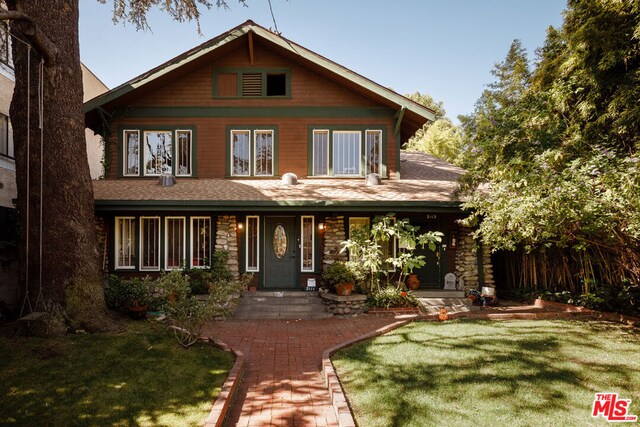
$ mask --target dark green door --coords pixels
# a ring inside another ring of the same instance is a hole
[[[295,279],[296,267],[296,254],[295,217],[265,217],[265,245],[264,249],[265,259],[265,270],[264,287],[281,289],[288,288],[296,288]]]

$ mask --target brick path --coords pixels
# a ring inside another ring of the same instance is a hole
[[[369,316],[347,319],[297,320],[226,321],[214,323],[204,334],[224,342],[235,350],[243,351],[245,358],[245,372],[233,404],[226,426],[338,426],[337,421],[320,372],[321,359],[323,351],[338,344],[373,331],[396,321],[392,316]]]
[[[273,426],[339,426],[330,398],[321,375],[322,352],[337,345],[373,332],[398,320],[392,316],[368,316],[346,319],[296,320],[231,320],[213,323],[203,335],[222,341],[233,349],[244,352],[245,362],[244,375],[230,411],[226,426],[256,427]],[[501,319],[574,317],[591,313],[572,313],[573,309],[564,307],[524,305],[510,303],[499,307],[488,307],[481,311],[453,314],[450,318],[470,318]],[[434,319],[438,315],[421,317]]]

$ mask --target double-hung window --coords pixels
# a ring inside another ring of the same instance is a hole
[[[384,175],[383,163],[384,151],[382,133],[381,129],[320,129],[312,129],[309,156],[309,172],[313,176],[358,177],[373,173]]]
[[[165,217],[165,269],[170,270],[184,266],[185,256],[185,248],[186,244],[185,235],[186,220],[185,217]]]
[[[122,139],[121,160],[122,176],[158,176],[166,173],[178,176],[192,176],[194,167],[193,131],[189,129],[162,130],[129,128],[122,131]]]
[[[115,217],[115,269],[136,269],[136,256],[135,251],[136,247],[135,226],[135,217]]]
[[[191,257],[192,255],[191,267],[196,268],[202,268],[210,266],[211,240],[211,217],[191,217]]]
[[[8,116],[0,113],[0,155],[11,158],[15,157],[14,156],[14,152],[13,135],[11,127],[11,123]]]
[[[238,130],[230,130],[230,174],[233,176],[274,176],[274,171],[275,146],[274,143],[274,130],[270,129]]]
[[[141,261],[140,268],[142,270],[160,270],[160,217],[140,217],[140,257]]]
[[[349,217],[349,239],[354,238],[356,233],[366,233],[365,238],[370,238],[369,231],[370,233],[370,221],[369,217]],[[349,257],[351,261],[357,261],[362,257],[362,253],[356,253],[350,252]]]

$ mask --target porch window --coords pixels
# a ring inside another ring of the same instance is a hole
[[[329,130],[313,130],[313,170],[312,172],[314,176],[324,176],[329,174]]]
[[[232,171],[232,175],[237,176],[250,176],[250,130],[243,130],[241,131],[231,130],[231,141],[232,165],[231,164]]]
[[[246,221],[246,272],[259,272],[259,216],[247,216]]]
[[[172,173],[172,131],[144,131],[145,154],[144,158],[145,162],[145,167],[144,174],[147,176],[157,176],[163,173]]]
[[[115,217],[115,269],[133,269],[136,267],[135,244],[135,217]]]
[[[192,254],[191,265],[192,268],[205,268],[210,266],[211,238],[211,217],[191,217],[191,256]]]
[[[165,217],[165,269],[170,270],[181,267],[184,263],[185,259],[185,248],[186,244],[185,239],[185,233],[186,221],[184,217]]]
[[[365,174],[376,173],[380,174],[381,154],[381,139],[382,132],[379,130],[367,130],[365,133],[366,137],[365,152],[366,167]]]
[[[370,225],[370,221],[369,217],[350,217],[349,220],[349,238],[352,238],[355,231],[360,230],[369,230]],[[357,254],[349,253],[349,259],[352,261],[356,261],[360,258]]]
[[[128,176],[139,176],[139,130],[124,130],[123,137],[123,157],[124,161],[123,170],[123,175]]]
[[[176,130],[176,156],[177,160],[176,171],[177,176],[192,176],[192,134],[191,130]]]
[[[301,267],[301,271],[306,272],[310,272],[314,271],[314,216],[302,216],[301,229],[301,246],[302,252]]]
[[[273,131],[269,130],[256,130],[254,133],[254,150],[255,155],[254,164],[254,176],[273,176]]]
[[[358,131],[333,131],[333,169],[334,175],[360,175],[360,141],[361,133]]]
[[[160,270],[160,217],[140,217],[140,246],[141,270]]]
[[[397,251],[397,244],[398,240],[393,236],[390,240],[384,241],[380,241],[379,243],[382,253],[382,259],[385,260],[391,258],[395,258]],[[395,271],[395,267],[390,263],[385,263],[385,267],[387,271]],[[391,225],[395,224],[395,218],[390,218]]]

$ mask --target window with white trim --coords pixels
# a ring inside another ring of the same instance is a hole
[[[172,142],[173,140],[171,131],[144,131],[144,161],[145,163],[144,176],[157,176],[166,173],[172,173]]]
[[[13,134],[9,117],[3,114],[0,114],[0,155],[5,157],[14,158],[14,149]]]
[[[314,216],[302,216],[301,219],[301,271],[306,272],[310,272],[314,271]]]
[[[250,176],[250,161],[251,157],[250,152],[250,130],[231,130],[231,175],[236,176]]]
[[[140,217],[140,257],[141,261],[140,266],[141,270],[160,270],[160,217]]]
[[[382,141],[382,130],[366,130],[365,135],[365,174],[375,173],[380,174],[380,167],[382,159],[381,155],[382,151],[381,141]]]
[[[254,176],[273,176],[273,130],[254,130]]]
[[[380,250],[382,251],[382,260],[386,260],[390,258],[395,258],[397,253],[397,238],[393,235],[389,240],[383,241],[378,242],[380,246]],[[387,271],[395,271],[395,267],[390,263],[385,263],[385,267]],[[390,225],[395,224],[396,218],[390,218]]]
[[[258,272],[259,270],[259,216],[246,216],[246,272]]]
[[[329,174],[329,130],[313,130],[313,167],[312,172],[314,176],[325,176]]]
[[[177,176],[192,176],[192,130],[176,130],[176,172],[175,170]]]
[[[180,268],[185,264],[186,236],[185,238],[186,221],[186,217],[165,217],[165,270],[171,270],[176,268]]]
[[[205,268],[210,266],[211,242],[211,217],[191,217],[191,268]]]
[[[333,174],[339,176],[353,175],[360,176],[360,145],[361,131],[333,131]]]
[[[12,56],[12,41],[10,33],[7,22],[0,22],[0,63],[11,69],[15,68],[14,67]]]
[[[139,163],[140,159],[139,146],[139,130],[123,130],[123,149],[124,153],[123,158],[124,162],[123,167],[123,176],[139,176]]]
[[[115,269],[135,269],[136,265],[136,261],[135,246],[136,242],[135,233],[135,217],[115,217]]]
[[[274,130],[270,129],[257,129],[253,130],[245,129],[230,131],[230,174],[233,176],[274,176],[274,160],[275,156],[274,137]]]

